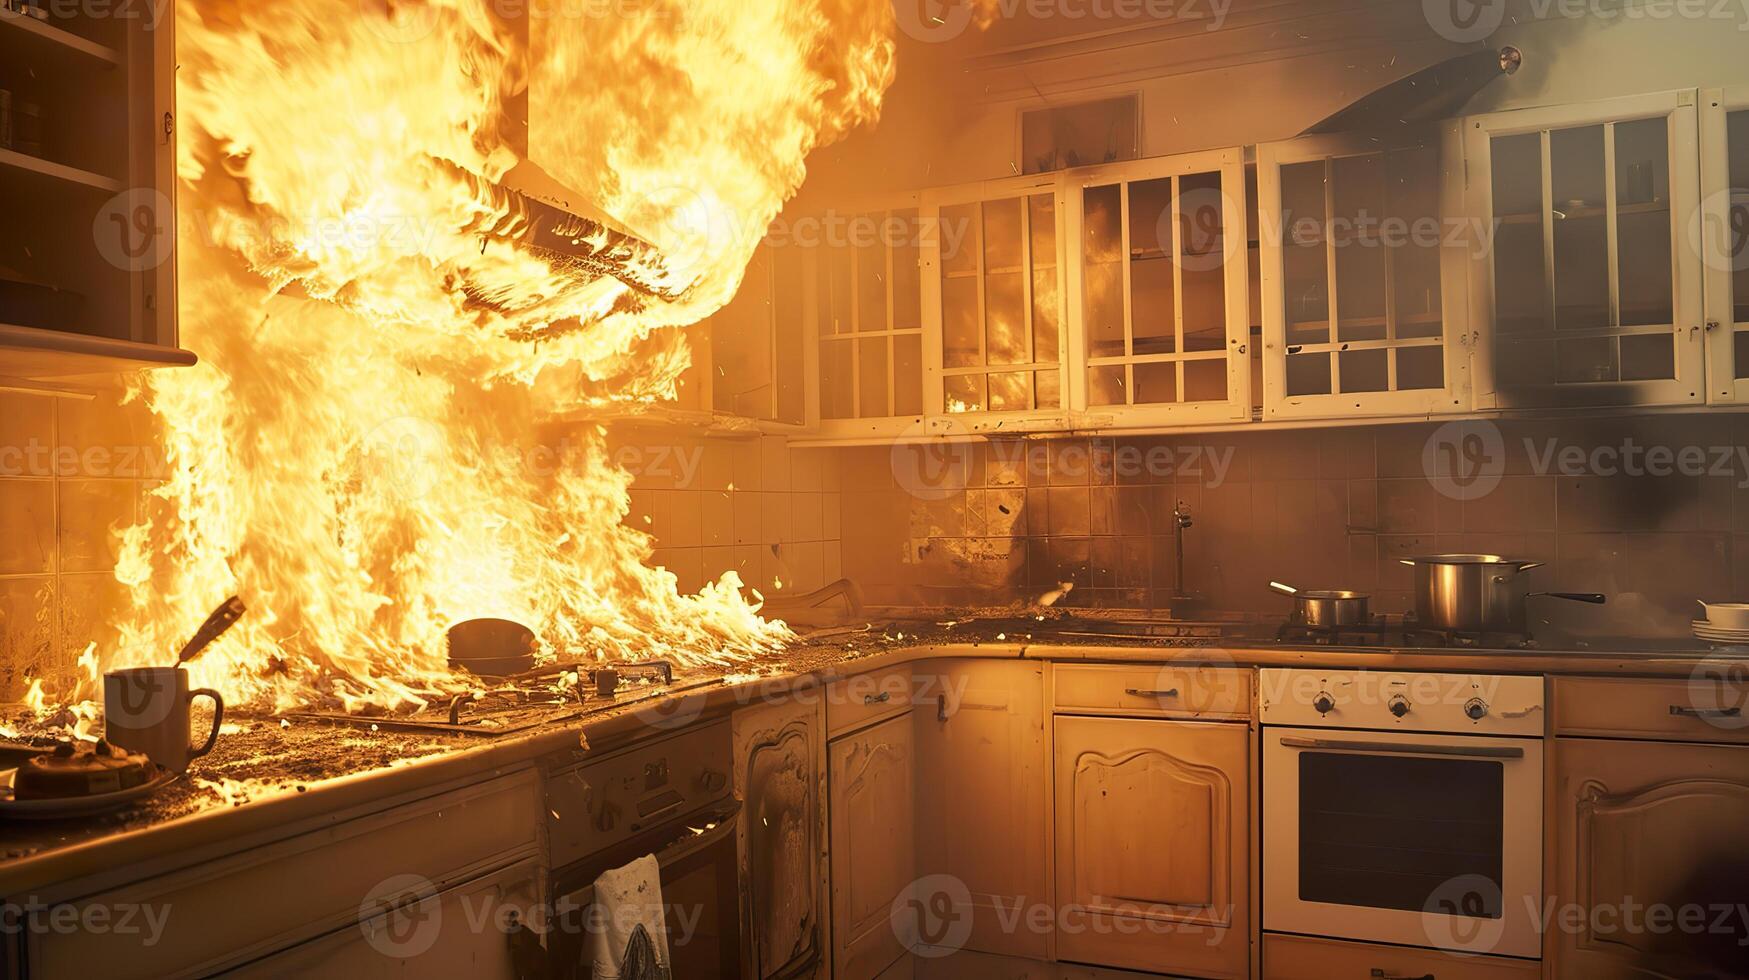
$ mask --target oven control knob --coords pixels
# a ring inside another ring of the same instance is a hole
[[[703,792],[712,793],[722,790],[727,784],[727,776],[720,771],[706,768],[697,775],[697,788]]]
[[[1407,698],[1399,694],[1391,697],[1388,701],[1388,711],[1397,718],[1404,718],[1411,710],[1411,705]]]
[[[1473,720],[1478,721],[1487,716],[1489,712],[1489,705],[1480,698],[1473,698],[1466,703],[1464,710],[1466,716]]]
[[[1312,707],[1321,714],[1327,714],[1334,710],[1335,704],[1333,696],[1327,692],[1321,692],[1313,698]]]

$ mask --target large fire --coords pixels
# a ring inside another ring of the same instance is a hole
[[[131,588],[132,608],[103,667],[166,663],[219,598],[238,592],[251,613],[190,667],[198,684],[277,707],[328,699],[349,708],[414,706],[456,683],[445,666],[446,628],[472,616],[503,616],[531,626],[552,654],[723,661],[771,650],[791,634],[760,616],[732,572],[694,596],[678,595],[673,575],[645,566],[650,540],[623,526],[629,477],[609,461],[601,428],[567,433],[574,453],[557,460],[536,451],[536,433],[556,409],[669,394],[688,361],[679,332],[731,299],[761,233],[802,181],[806,153],[875,115],[894,66],[890,0],[394,0],[205,1],[179,5],[180,320],[184,344],[202,356],[198,368],[149,374],[139,390],[160,424],[172,475],[126,540],[117,576]],[[654,247],[660,258],[638,272],[660,288],[641,291],[617,277],[580,278],[480,232],[507,220],[495,188],[526,157]]]

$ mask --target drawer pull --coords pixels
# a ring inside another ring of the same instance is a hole
[[[1671,705],[1668,712],[1673,716],[1701,719],[1714,719],[1737,718],[1741,717],[1742,707],[1736,706],[1727,708],[1711,709],[1694,708],[1677,705]]]
[[[1125,693],[1129,696],[1162,699],[1179,697],[1178,689],[1155,690],[1132,688],[1126,688]]]
[[[891,692],[883,692],[877,695],[868,695],[864,697],[864,702],[865,706],[870,706],[887,703],[891,698]]]
[[[1374,980],[1436,980],[1435,975],[1430,973],[1414,978],[1407,977],[1406,975],[1389,972],[1378,968],[1373,968],[1370,972],[1370,977]]]

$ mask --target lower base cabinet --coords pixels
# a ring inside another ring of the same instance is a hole
[[[1346,978],[1382,980],[1388,978],[1436,980],[1538,980],[1542,974],[1540,962],[1481,956],[1465,956],[1437,951],[1289,936],[1265,935],[1263,942],[1263,980],[1328,980]]]
[[[829,743],[828,764],[832,931],[834,947],[834,980],[876,980],[905,953],[893,921],[893,903],[916,879],[914,852],[914,760],[912,719],[908,712]]]
[[[1749,746],[1560,737],[1556,750],[1556,905],[1551,914],[1552,940],[1544,943],[1553,961],[1551,975],[1566,980],[1637,980],[1649,977],[1737,977],[1749,975],[1749,926],[1742,911],[1749,898]]]
[[[1058,715],[1054,720],[1055,748],[1057,888],[1056,954],[1060,960],[1191,977],[1238,978],[1250,976],[1250,761],[1254,748],[1248,724]]]

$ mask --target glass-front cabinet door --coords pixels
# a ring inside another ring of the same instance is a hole
[[[1720,404],[1749,403],[1749,88],[1705,91],[1701,99],[1701,142],[1702,202],[1700,216],[1690,234],[1702,253],[1705,282],[1705,315],[1708,340],[1709,401]]]
[[[1471,215],[1491,238],[1475,255],[1472,280],[1486,354],[1478,363],[1478,407],[1680,404],[1704,398],[1701,269],[1687,227],[1698,207],[1695,93],[1687,92],[1472,117],[1465,122]]]
[[[895,435],[918,423],[924,409],[922,248],[931,231],[915,206],[855,213],[836,221],[829,218],[794,222],[793,229],[799,248],[813,251],[818,257],[814,267],[812,294],[818,349],[818,403],[822,436],[847,438]]]
[[[1071,259],[1071,307],[1080,314],[1073,397],[1091,419],[1106,417],[1118,423],[1215,421],[1248,417],[1251,403],[1248,345],[1247,229],[1243,153],[1232,149],[1106,166],[1071,173],[1068,220],[1076,245]]]
[[[1347,136],[1318,136],[1260,146],[1257,150],[1265,418],[1424,414],[1467,410],[1472,336],[1467,324],[1463,261],[1473,233],[1462,218],[1460,137],[1455,123],[1390,142]]]
[[[930,336],[924,410],[928,416],[954,416],[952,427],[961,431],[1008,427],[1029,421],[1064,418],[1064,276],[1059,181],[1050,177],[997,181],[927,194],[923,214],[934,230],[924,248],[924,308]]]

